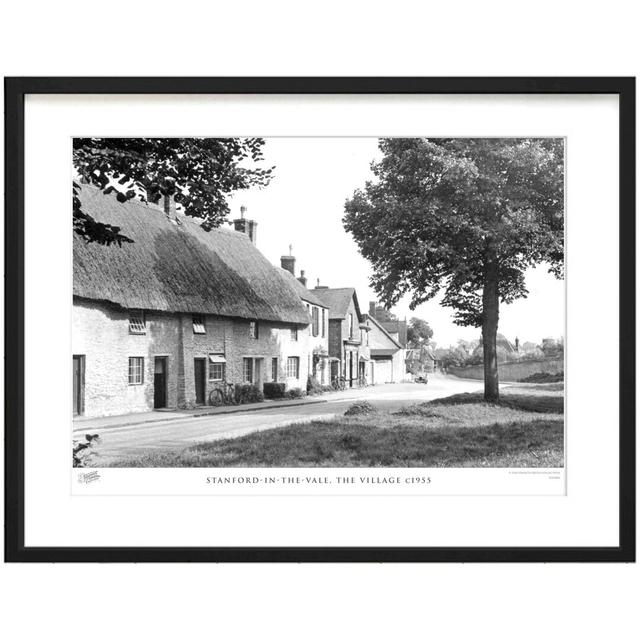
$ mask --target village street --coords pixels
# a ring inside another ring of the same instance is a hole
[[[183,448],[201,442],[241,436],[252,432],[300,422],[307,422],[318,419],[327,419],[343,413],[356,400],[367,400],[381,410],[393,411],[407,405],[465,392],[481,391],[482,382],[433,375],[428,384],[408,383],[379,385],[325,394],[316,398],[321,402],[215,415],[179,417],[160,421],[118,426],[95,427],[88,421],[86,428],[77,429],[79,425],[75,424],[74,438],[87,433],[96,433],[100,435],[101,442],[97,449],[100,457],[97,463],[105,463],[110,459]],[[154,413],[154,417],[162,414]]]

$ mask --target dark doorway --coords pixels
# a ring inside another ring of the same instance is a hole
[[[73,355],[73,416],[79,416],[84,414],[84,395],[85,373],[85,355]]]
[[[338,378],[340,373],[339,366],[340,363],[337,361],[332,361],[331,364],[331,380],[332,382]]]
[[[155,357],[154,366],[154,409],[167,408],[167,357]]]
[[[195,385],[195,400],[197,405],[205,405],[206,372],[206,360],[203,358],[196,358],[194,361]]]
[[[354,372],[353,361],[353,352],[349,352],[349,386],[353,388],[353,376]]]

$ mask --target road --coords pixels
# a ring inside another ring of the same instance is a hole
[[[108,428],[87,428],[87,433],[99,433],[101,441],[98,449],[101,461],[105,463],[109,459],[135,456],[148,453],[180,449],[202,442],[245,435],[252,432],[302,422],[330,418],[343,414],[352,403],[358,400],[367,400],[381,410],[393,411],[410,404],[422,402],[458,393],[479,391],[482,387],[482,381],[463,380],[447,377],[432,377],[428,384],[406,383],[374,386],[361,389],[351,389],[320,396],[327,401],[322,403],[209,416],[188,416],[164,421]],[[76,430],[74,438],[85,432]]]

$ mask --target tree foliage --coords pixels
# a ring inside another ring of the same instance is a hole
[[[375,311],[374,316],[376,320],[383,322],[393,322],[398,320],[397,316],[390,310],[381,305],[375,305]]]
[[[490,253],[497,257],[500,301],[508,303],[527,294],[524,279],[525,268],[544,262],[556,277],[562,277],[563,252],[563,141],[558,139],[441,139],[396,138],[379,140],[384,159],[371,165],[375,178],[346,202],[344,226],[353,236],[361,252],[373,265],[372,285],[382,302],[390,307],[406,294],[411,294],[411,309],[444,291],[443,305],[454,308],[456,323],[481,327],[484,266]]]
[[[80,181],[99,187],[105,193],[114,193],[121,203],[136,198],[157,203],[165,196],[173,196],[186,215],[202,220],[202,226],[208,230],[221,224],[229,213],[228,196],[235,191],[253,186],[265,186],[271,180],[273,168],[264,168],[255,165],[264,159],[262,151],[264,140],[260,138],[75,138],[73,142],[73,164],[78,180],[73,182],[73,211],[74,231],[87,240],[109,245],[113,243],[132,242],[119,227],[97,221],[84,211],[79,197]]]
[[[429,344],[430,340],[433,335],[433,331],[429,324],[424,320],[416,317],[412,317],[409,322],[407,329],[407,335],[408,345],[412,348],[417,348],[423,345]]]

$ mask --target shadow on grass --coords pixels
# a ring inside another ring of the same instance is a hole
[[[533,395],[524,393],[520,394],[515,392],[502,391],[499,402],[495,403],[485,403],[482,393],[468,393],[458,394],[443,398],[434,400],[421,406],[436,406],[470,404],[480,404],[491,405],[518,410],[529,412],[563,414],[564,412],[564,397],[562,394],[556,395]]]

